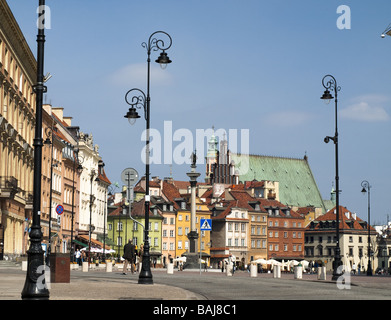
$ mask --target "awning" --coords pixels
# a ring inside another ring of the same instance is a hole
[[[103,248],[103,243],[102,243],[99,241],[91,238],[91,245],[95,247],[102,248]],[[76,237],[80,239],[80,240],[84,241],[84,245],[85,243],[87,244],[86,246],[88,247],[89,240],[89,236],[83,235],[79,235]],[[110,246],[106,245],[105,244],[105,249],[107,249],[107,250],[111,249]]]
[[[74,239],[73,242],[83,247],[88,247],[88,245],[79,241]]]

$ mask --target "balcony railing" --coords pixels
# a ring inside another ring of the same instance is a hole
[[[18,185],[18,181],[15,177],[11,176],[0,176],[0,191],[1,189],[0,196],[2,198],[9,198],[13,199],[15,195],[19,192]]]

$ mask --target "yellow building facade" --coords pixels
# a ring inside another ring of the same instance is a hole
[[[0,259],[17,257],[25,253],[28,246],[28,228],[32,213],[33,167],[33,143],[35,124],[35,95],[33,91],[33,86],[36,81],[36,61],[34,56],[27,44],[21,31],[6,1],[0,0]]]
[[[189,252],[190,247],[189,240],[187,236],[191,229],[191,213],[190,208],[191,204],[190,202],[191,196],[186,194],[181,199],[177,199],[178,204],[180,208],[177,213],[176,220],[176,258],[180,257],[185,254]],[[209,262],[210,252],[210,231],[200,231],[200,223],[202,219],[210,219],[211,213],[206,204],[201,201],[200,198],[196,197],[196,229],[198,234],[197,245],[197,253],[202,252],[202,258],[203,260],[207,259]]]

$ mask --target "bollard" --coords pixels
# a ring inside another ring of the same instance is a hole
[[[294,270],[294,278],[297,279],[302,279],[302,266],[299,265],[295,267]]]
[[[233,266],[230,264],[229,263],[226,267],[226,275],[229,276],[233,276]]]
[[[82,262],[82,271],[84,272],[88,272],[88,262]]]
[[[281,267],[279,265],[275,265],[273,268],[273,277],[276,278],[281,278]]]
[[[250,276],[253,277],[257,277],[257,264],[255,264],[251,263],[250,268]]]
[[[112,272],[112,267],[113,265],[111,260],[107,260],[106,263],[106,272]]]
[[[326,280],[326,267],[319,267],[318,270],[318,280]]]
[[[174,265],[173,263],[169,263],[167,266],[167,274],[173,274],[174,269]]]
[[[22,271],[27,271],[27,261],[22,261]]]

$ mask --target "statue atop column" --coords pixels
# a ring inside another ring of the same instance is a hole
[[[196,229],[196,189],[197,179],[201,174],[196,172],[196,162],[197,160],[196,151],[191,154],[191,172],[187,173],[188,177],[190,178],[191,194],[191,227],[190,231],[187,236],[189,240],[189,251],[186,256],[186,263],[184,268],[188,268],[192,269],[194,268],[198,268],[199,265],[198,260],[199,257],[197,253],[198,243],[198,233]]]

